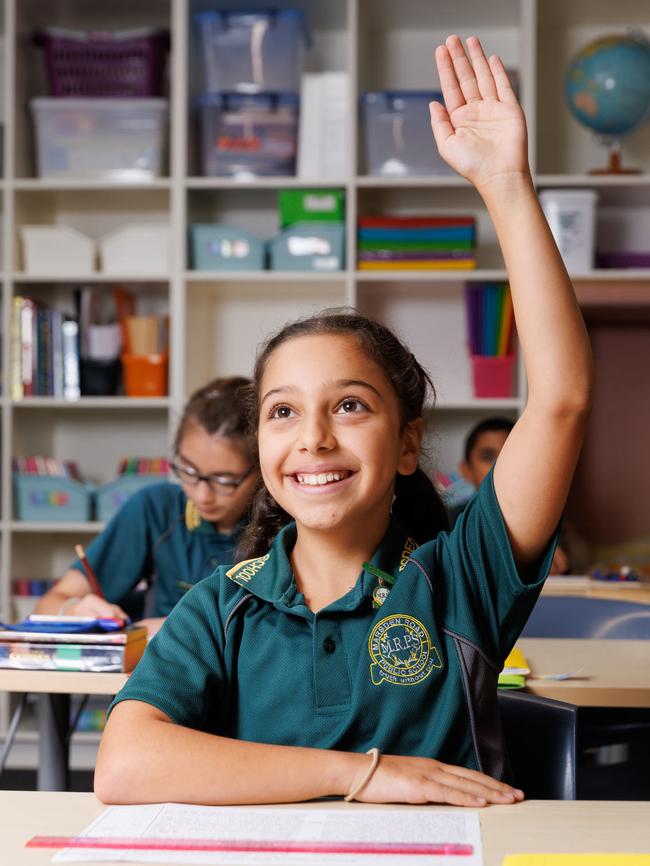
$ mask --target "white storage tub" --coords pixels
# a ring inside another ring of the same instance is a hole
[[[169,252],[171,244],[169,224],[130,223],[120,227],[100,239],[100,266],[103,273],[119,276],[155,276],[168,274],[170,269]]]
[[[583,273],[589,271],[594,267],[595,249],[595,232],[597,193],[593,190],[585,189],[546,189],[540,193],[539,198],[547,220],[567,270],[571,273]]]
[[[136,182],[151,179],[162,174],[165,136],[168,108],[165,99],[96,98],[40,98],[31,100],[30,105],[34,117],[38,176],[54,178],[87,177]]]
[[[24,270],[26,274],[45,276],[85,276],[95,271],[95,241],[72,227],[61,225],[24,225],[20,229],[23,247]]]

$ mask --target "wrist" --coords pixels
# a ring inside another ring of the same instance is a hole
[[[73,596],[66,599],[60,606],[57,611],[57,615],[62,615],[69,614],[70,607],[72,607],[81,601],[81,598],[77,596]]]
[[[527,166],[525,169],[502,173],[483,183],[477,183],[476,186],[478,191],[489,210],[496,207],[511,206],[516,202],[531,196],[536,197],[534,183],[530,171]]]
[[[330,795],[346,797],[363,776],[369,765],[370,758],[364,753],[342,752],[330,752],[330,757],[335,759],[329,761],[328,771],[329,775],[328,788]]]

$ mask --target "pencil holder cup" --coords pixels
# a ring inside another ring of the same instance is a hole
[[[477,398],[508,397],[512,395],[512,390],[514,355],[501,357],[497,356],[473,356],[471,358],[474,393]]]
[[[124,390],[127,397],[147,397],[166,396],[168,392],[168,352],[141,356],[125,354],[122,355]]]

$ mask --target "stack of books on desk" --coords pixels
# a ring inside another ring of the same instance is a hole
[[[0,668],[26,670],[114,672],[127,672],[133,669],[143,654],[147,640],[147,629],[141,626],[131,626],[110,631],[92,630],[92,624],[98,622],[92,618],[78,617],[30,617],[16,626],[0,626]],[[87,621],[89,630],[72,632],[59,630],[70,624],[68,620]],[[37,631],[33,627],[40,624],[49,630]]]
[[[475,219],[471,216],[426,216],[408,217],[386,216],[366,216],[359,219],[358,236],[358,269],[363,270],[386,270],[473,269],[476,265],[475,251],[476,241]]]

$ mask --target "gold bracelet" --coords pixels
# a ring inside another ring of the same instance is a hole
[[[376,746],[365,753],[372,756],[371,765],[362,779],[344,798],[345,803],[353,801],[359,792],[368,784],[378,765],[381,752]]]

